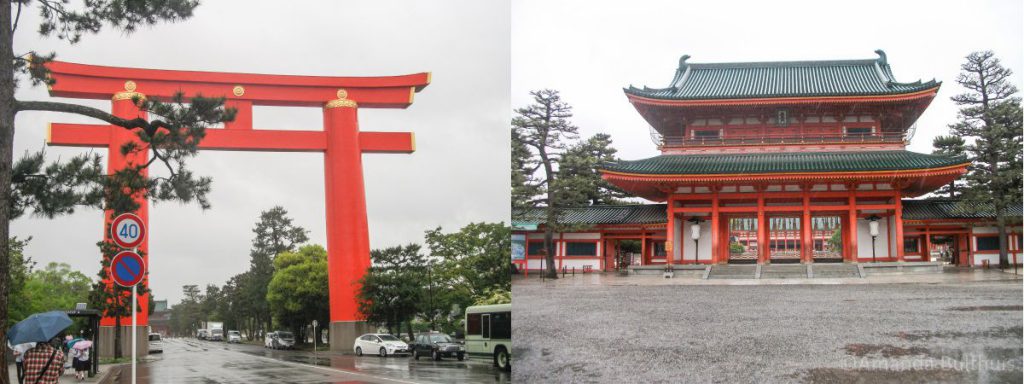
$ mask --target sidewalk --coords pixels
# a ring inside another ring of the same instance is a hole
[[[633,275],[623,276],[613,272],[597,272],[542,280],[534,273],[527,279],[520,275],[514,275],[512,279],[513,285],[598,285],[621,286],[674,285],[824,285],[895,284],[903,283],[914,284],[960,283],[995,281],[1024,281],[1024,274],[1013,275],[1012,270],[1001,271],[997,269],[966,269],[947,267],[942,273],[889,273],[867,276],[863,278],[792,278],[770,279],[703,279],[699,277],[681,276],[670,278],[654,275]]]
[[[99,383],[112,371],[110,368],[118,364],[101,364],[99,367],[99,371],[95,376],[90,378],[88,376],[85,380],[81,381],[75,378],[74,371],[71,369],[66,369],[65,374],[60,377],[59,382],[64,383]],[[10,383],[18,383],[17,378],[17,373],[15,364],[12,363],[8,365]]]

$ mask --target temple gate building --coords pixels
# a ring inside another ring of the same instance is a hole
[[[966,173],[967,159],[917,153],[905,150],[916,128],[915,122],[939,91],[941,82],[898,82],[882,50],[875,59],[857,60],[732,63],[691,63],[683,56],[671,82],[666,88],[625,88],[625,95],[650,126],[661,155],[650,158],[606,164],[600,169],[603,179],[631,194],[660,204],[577,207],[561,212],[560,222],[585,226],[589,229],[556,234],[556,268],[611,270],[627,266],[701,264],[852,263],[896,261],[931,261],[941,258],[960,265],[998,264],[998,241],[991,208],[965,207],[952,200],[915,200]],[[543,268],[543,214],[541,210],[515,212],[516,235],[525,243],[525,259],[519,265],[533,271]],[[1010,227],[1011,262],[1020,263],[1021,229],[1019,219]],[[633,248],[623,262],[623,243]],[[1011,212],[1020,218],[1020,206]]]

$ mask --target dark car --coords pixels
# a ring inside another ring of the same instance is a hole
[[[418,334],[413,342],[409,344],[414,359],[418,360],[420,356],[429,356],[435,361],[439,360],[443,357],[455,357],[460,361],[464,360],[465,356],[465,346],[456,342],[446,334],[438,332],[426,332]]]

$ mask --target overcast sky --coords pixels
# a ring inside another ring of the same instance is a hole
[[[35,32],[38,21],[35,12],[23,13],[15,44],[16,53],[57,51],[59,60],[88,64],[165,69],[332,76],[394,75],[432,71],[432,82],[408,109],[360,109],[360,129],[367,131],[415,131],[418,150],[412,154],[370,154],[363,156],[372,248],[422,241],[424,231],[440,226],[451,232],[471,222],[508,220],[510,28],[509,6],[498,2],[464,1],[396,1],[349,2],[205,1],[186,22],[160,25],[128,35],[110,29],[72,46],[54,39],[41,39]],[[203,211],[197,206],[165,203],[150,207],[150,283],[156,298],[180,301],[182,284],[220,284],[248,268],[252,229],[260,212],[278,204],[286,208],[295,223],[310,230],[311,243],[325,244],[323,160],[321,154],[204,151],[189,164],[197,174],[213,176],[212,210]],[[53,261],[65,262],[93,277],[98,271],[100,256],[95,243],[101,238],[102,212],[83,208],[75,214],[51,220],[25,217],[12,223],[12,236],[33,237],[26,253],[41,264]],[[257,129],[322,129],[321,109],[257,107],[253,117]],[[47,122],[96,122],[79,116],[36,112],[18,114],[14,153],[43,148]],[[20,100],[49,100],[44,87],[24,87],[16,93]],[[82,153],[87,149],[47,147],[50,159]],[[109,110],[110,101],[74,101]]]
[[[956,120],[956,107],[948,98],[963,91],[954,81],[967,54],[977,50],[991,50],[1016,74],[1010,79],[1022,89],[1022,2],[1018,0],[978,1],[706,1],[640,1],[614,2],[604,7],[592,7],[588,1],[529,1],[514,1],[512,9],[512,103],[516,107],[530,103],[529,91],[544,88],[556,89],[575,109],[575,121],[584,137],[601,132],[610,133],[621,158],[632,160],[658,155],[649,135],[648,125],[626,99],[621,89],[631,84],[659,88],[667,87],[682,55],[689,54],[693,63],[712,62],[858,59],[875,59],[875,49],[884,49],[897,80],[905,82],[935,79],[944,82],[937,96],[918,122],[917,132],[908,149],[930,154],[932,137],[948,132],[947,125]]]

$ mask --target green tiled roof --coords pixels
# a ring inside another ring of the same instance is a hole
[[[875,171],[929,169],[965,163],[966,158],[924,154],[900,150],[884,151],[842,152],[795,152],[727,154],[671,155],[662,155],[646,159],[605,164],[602,170],[606,171],[637,174],[664,175],[673,175],[757,173],[807,172]]]
[[[670,85],[665,88],[631,87],[623,89],[628,94],[655,99],[672,100],[739,99],[748,98],[847,96],[867,96],[905,94],[929,89],[942,84],[936,81],[905,83],[896,81],[883,51],[877,50],[879,58],[863,60],[726,63],[685,63],[689,56],[685,54],[680,60],[680,65]]]
[[[903,220],[955,219],[995,219],[995,208],[991,206],[973,205],[969,205],[961,204],[959,199],[929,199],[925,200],[903,200]],[[1024,216],[1024,212],[1021,205],[1016,204],[1008,207],[1008,211],[1009,215],[1019,217]]]
[[[566,209],[560,219],[560,223],[568,225],[627,224],[662,224],[667,222],[666,204],[645,204],[641,205],[575,207]],[[994,210],[990,207],[962,206],[957,199],[939,199],[913,200],[903,199],[903,220],[952,219],[985,219],[994,218]],[[543,208],[526,209],[513,212],[513,222],[536,224],[542,222],[545,214]],[[1009,208],[1009,216],[1022,217],[1024,213],[1020,205],[1016,205]]]
[[[566,224],[592,225],[597,224],[649,224],[666,222],[666,204],[647,204],[645,205],[606,205],[564,208],[559,216],[559,223]],[[514,211],[512,221],[514,226],[520,226],[545,222],[546,212],[542,207],[533,209],[519,210]]]

